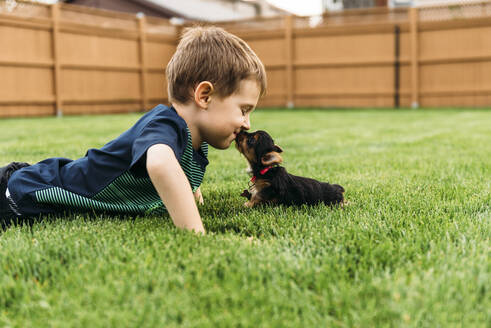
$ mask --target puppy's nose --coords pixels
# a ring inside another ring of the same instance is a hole
[[[240,142],[241,139],[245,137],[246,132],[242,131],[240,131],[236,136],[235,140],[237,141],[235,142]]]

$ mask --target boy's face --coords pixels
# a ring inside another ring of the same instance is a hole
[[[225,98],[215,97],[212,96],[207,110],[205,120],[201,127],[201,133],[203,140],[207,142],[215,148],[222,149],[228,148],[235,139],[237,135],[240,131],[250,129],[250,114],[255,108],[259,99],[260,93],[260,89],[258,84],[255,80],[247,79],[240,82],[239,89],[233,94]]]

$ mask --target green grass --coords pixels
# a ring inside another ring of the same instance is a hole
[[[284,150],[285,165],[289,172],[343,185],[351,205],[342,210],[322,206],[243,209],[244,198],[239,196],[249,179],[244,170],[246,162],[233,147],[225,151],[212,150],[203,188],[205,203],[200,209],[208,235],[198,236],[174,228],[168,217],[150,217],[128,218],[71,216],[45,219],[33,224],[12,226],[0,233],[0,327],[165,327],[169,326],[250,327],[491,327],[491,112],[487,110],[283,110],[256,111],[252,118],[253,129],[267,129]],[[101,116],[0,120],[0,166],[14,160],[34,162],[53,156],[76,158],[83,156],[88,148],[101,146],[122,132],[138,119],[139,115]]]

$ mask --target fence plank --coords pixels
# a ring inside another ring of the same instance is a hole
[[[419,108],[419,68],[418,57],[419,53],[418,46],[418,9],[413,7],[410,10],[410,26],[411,48],[411,104],[412,108]]]
[[[138,19],[139,33],[139,51],[140,73],[140,84],[141,100],[142,110],[144,111],[148,110],[148,106],[146,82],[147,78],[146,61],[146,40],[145,25],[146,25],[144,16],[140,16]]]
[[[52,24],[52,30],[53,64],[53,78],[55,102],[55,112],[57,116],[63,116],[62,103],[62,97],[60,87],[60,72],[61,68],[60,66],[59,35],[59,12],[60,14],[59,4],[55,4],[51,6]]]
[[[285,17],[285,41],[286,63],[286,86],[287,98],[286,107],[290,108],[294,107],[294,76],[293,65],[294,57],[293,50],[294,52],[293,39],[293,19],[291,15]]]

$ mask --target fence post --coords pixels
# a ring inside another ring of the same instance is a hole
[[[411,54],[411,104],[412,108],[419,108],[419,57],[418,59],[419,52],[418,45],[419,41],[418,34],[418,8],[411,7],[409,11],[410,25]]]
[[[293,17],[294,16],[290,15],[285,17],[285,33],[286,67],[286,90],[287,94],[286,101],[287,99],[286,105],[289,109],[294,107],[294,82],[293,59]]]
[[[397,24],[394,27],[394,107],[399,109],[400,105],[400,28]]]
[[[55,102],[55,112],[58,117],[60,117],[63,115],[62,106],[62,102],[60,88],[60,71],[61,67],[60,64],[59,41],[59,24],[60,4],[56,3],[51,6],[52,32],[52,43],[53,65],[53,79]]]
[[[139,32],[139,41],[138,39],[139,44],[140,74],[140,86],[141,104],[143,111],[147,110],[148,103],[146,87],[146,62],[145,58],[146,50],[145,52],[146,32],[146,24],[144,15],[137,15],[138,20]]]

